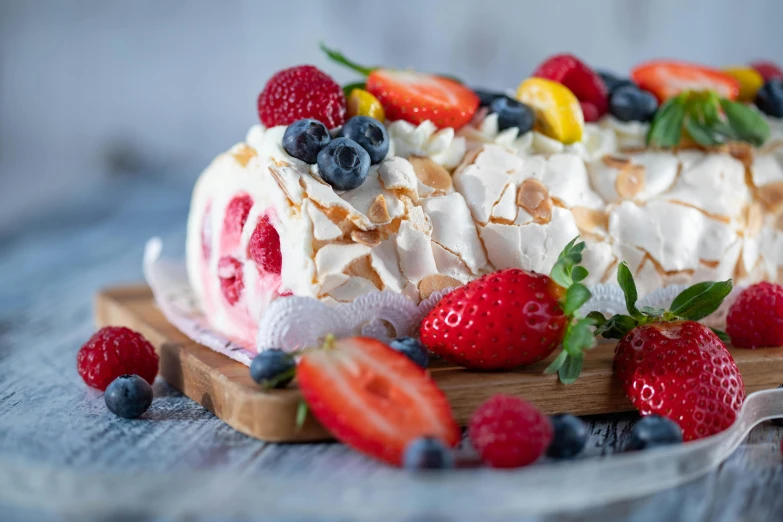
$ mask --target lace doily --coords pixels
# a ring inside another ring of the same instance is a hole
[[[437,292],[417,305],[402,295],[388,291],[370,293],[359,297],[350,303],[328,304],[309,297],[292,296],[272,302],[259,325],[257,347],[240,346],[218,332],[213,330],[199,308],[198,301],[189,283],[184,261],[161,258],[162,244],[160,238],[151,238],[145,248],[143,269],[146,280],[152,290],[156,303],[167,320],[192,340],[245,364],[249,365],[257,350],[252,348],[277,347],[287,350],[318,344],[329,333],[339,336],[363,335],[387,342],[393,338],[413,334],[423,318],[449,290]],[[593,296],[583,308],[582,313],[598,311],[607,316],[625,312],[625,301],[621,289],[616,284],[600,284],[590,287]],[[676,295],[687,287],[683,285],[673,285],[656,290],[639,300],[638,306],[668,307]],[[735,288],[719,309],[704,322],[712,327],[723,328],[728,309],[740,290]]]

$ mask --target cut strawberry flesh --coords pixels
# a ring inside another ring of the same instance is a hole
[[[282,267],[282,259],[279,234],[270,221],[269,216],[263,216],[258,222],[251,236],[248,246],[248,255],[256,263],[260,270],[274,274],[280,274]]]
[[[369,74],[367,81],[367,91],[374,95],[383,105],[388,120],[405,120],[417,125],[429,119],[439,128],[451,127],[460,128],[469,122],[479,105],[479,98],[474,92],[456,81],[438,76],[410,71],[404,71],[385,69],[376,69]]]
[[[232,199],[226,208],[221,239],[221,251],[225,253],[232,251],[237,248],[240,243],[242,230],[246,222],[254,200],[247,194],[240,194]]]
[[[374,339],[357,337],[336,341],[331,347],[305,352],[297,368],[297,377],[302,394],[316,418],[338,439],[359,451],[394,465],[400,465],[405,447],[414,439],[425,436],[437,437],[450,446],[456,445],[462,436],[454,420],[447,400],[426,372],[406,357]]]
[[[643,64],[635,68],[631,74],[631,78],[641,89],[651,91],[661,102],[686,90],[699,91],[713,90],[720,96],[732,100],[736,99],[739,93],[739,83],[731,76],[718,70],[698,65],[680,62],[658,61]]]
[[[568,54],[562,54],[553,56],[540,65],[531,76],[548,79],[560,83],[572,91],[579,101],[592,104],[597,112],[595,119],[588,119],[589,114],[585,113],[585,121],[595,121],[608,111],[608,91],[600,76],[575,56]],[[591,118],[594,113],[589,109]]]
[[[220,259],[218,266],[218,276],[220,279],[220,285],[224,296],[230,305],[235,305],[240,298],[244,288],[244,283],[242,263],[234,257],[226,256]]]

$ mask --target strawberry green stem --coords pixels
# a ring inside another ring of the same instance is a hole
[[[361,65],[349,59],[338,50],[328,48],[322,41],[320,44],[320,49],[332,60],[364,76],[368,76],[373,71],[380,67],[369,67]]]
[[[332,334],[327,334],[324,339],[324,342],[321,348],[327,350],[332,348],[333,347],[336,340],[335,336]]]

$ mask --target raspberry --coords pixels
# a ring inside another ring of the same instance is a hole
[[[124,327],[104,327],[98,331],[82,346],[77,354],[77,371],[87,385],[104,391],[112,381],[123,374],[135,374],[152,384],[158,372],[158,357],[152,345],[139,333]]]
[[[727,320],[727,332],[734,346],[744,348],[775,347],[783,345],[783,285],[767,282],[760,282],[745,289],[730,308]]]
[[[329,76],[313,66],[304,65],[283,70],[277,73],[269,80],[258,98],[258,111],[261,122],[266,126],[288,125],[300,119],[311,118],[318,120],[331,129],[345,123],[346,103],[342,88]]]
[[[592,104],[597,110],[599,117],[608,111],[608,90],[599,75],[573,55],[567,54],[561,54],[553,56],[540,65],[534,72],[532,76],[551,80],[560,83],[572,91],[580,102],[587,102]],[[585,121],[593,121],[587,119],[589,114],[585,114]]]
[[[279,234],[270,222],[268,216],[264,216],[258,223],[251,236],[248,246],[248,255],[257,265],[261,270],[275,274],[280,274],[282,267],[282,260]]]
[[[534,462],[548,449],[553,437],[553,428],[549,419],[536,408],[523,400],[515,397],[503,395],[495,395],[483,404],[475,411],[470,420],[468,431],[471,440],[484,462],[495,468],[511,468],[525,466]]]
[[[234,305],[239,299],[244,289],[243,270],[242,263],[234,257],[226,256],[220,259],[218,266],[218,276],[220,279],[220,285],[224,296],[230,305]]]
[[[247,194],[241,194],[232,199],[226,209],[224,218],[223,235],[228,238],[238,239],[246,222],[254,200]]]

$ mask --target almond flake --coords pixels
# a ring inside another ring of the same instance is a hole
[[[411,156],[408,161],[412,164],[417,177],[425,186],[438,190],[449,191],[452,187],[452,179],[448,171],[444,168],[436,163],[431,159],[427,157]]]
[[[390,222],[391,218],[383,194],[379,194],[372,202],[368,210],[367,215],[371,222],[377,224],[384,224]]]
[[[602,211],[583,207],[575,207],[571,209],[577,227],[582,233],[586,234],[599,235],[603,236],[608,229],[608,214]]]
[[[622,157],[610,155],[606,155],[602,157],[602,161],[606,166],[611,168],[622,169],[630,165],[631,165],[631,159],[627,157]]]
[[[643,190],[645,181],[645,168],[640,165],[629,165],[622,168],[615,181],[615,189],[618,195],[624,199],[631,199]]]
[[[238,163],[244,167],[246,167],[251,158],[257,155],[256,151],[251,147],[243,143],[234,148],[231,153]]]
[[[452,277],[440,274],[434,274],[423,277],[418,286],[421,299],[427,299],[434,293],[449,288],[456,288],[462,286],[462,283],[458,280]]]
[[[536,222],[541,224],[549,222],[551,218],[553,202],[549,196],[548,189],[539,181],[533,178],[529,178],[523,181],[517,194],[517,204],[533,217]]]
[[[373,229],[368,231],[359,230],[355,230],[351,232],[351,237],[355,242],[363,244],[367,246],[374,247],[380,244],[381,240],[381,235],[379,229]]]
[[[779,181],[770,183],[756,189],[758,199],[770,210],[775,211],[783,204],[783,181]]]

